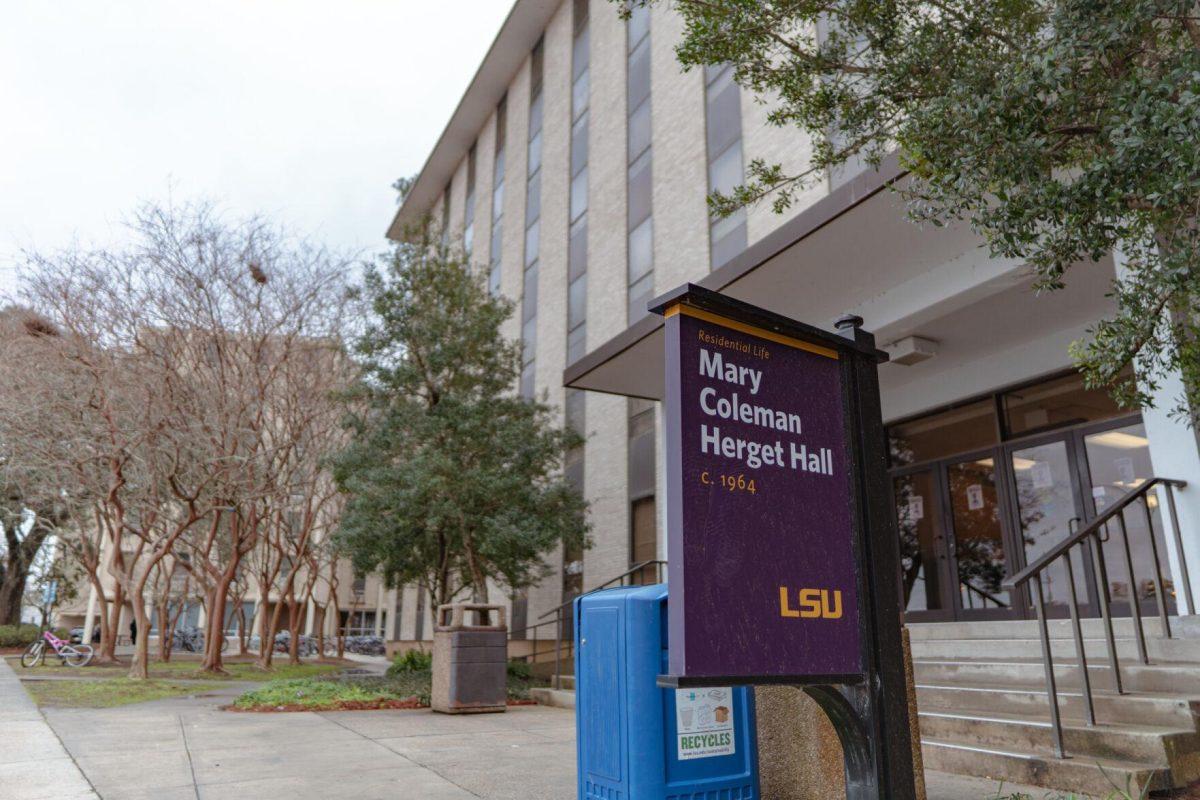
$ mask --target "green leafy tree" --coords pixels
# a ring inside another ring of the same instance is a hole
[[[1195,420],[1200,403],[1200,346],[1196,319],[1200,285],[1200,147],[1200,12],[1193,0],[988,0],[674,0],[673,8],[684,17],[685,35],[676,52],[684,67],[727,62],[734,65],[736,81],[770,106],[770,122],[806,132],[815,144],[807,167],[795,173],[759,159],[749,164],[745,183],[728,195],[709,199],[718,214],[765,199],[783,211],[805,186],[849,162],[876,164],[894,150],[911,175],[903,186],[913,218],[934,223],[968,220],[996,256],[1022,259],[1037,270],[1039,289],[1059,289],[1072,265],[1092,263],[1119,248],[1127,269],[1113,290],[1118,309],[1072,349],[1091,386],[1107,386],[1122,402],[1147,404],[1168,371],[1181,370],[1187,393],[1176,410]],[[1140,391],[1126,367],[1139,366]]]
[[[561,475],[563,453],[580,442],[576,433],[555,424],[552,409],[542,402],[519,398],[513,391],[520,370],[520,345],[502,337],[501,326],[514,310],[510,301],[489,294],[481,276],[456,254],[418,242],[398,245],[391,258],[366,270],[360,292],[369,316],[356,347],[365,379],[346,397],[352,442],[335,462],[334,476],[348,497],[338,538],[359,572],[381,571],[389,585],[421,582],[435,607],[469,591],[475,600],[487,600],[489,579],[513,589],[529,586],[548,574],[545,555],[558,545],[586,546],[586,503]]]

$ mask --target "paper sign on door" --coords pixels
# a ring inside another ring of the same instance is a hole
[[[973,484],[966,487],[966,493],[968,510],[979,510],[985,507],[983,487],[979,484]]]

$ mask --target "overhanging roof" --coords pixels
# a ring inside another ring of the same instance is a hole
[[[833,319],[804,319],[804,309],[786,300],[810,290],[828,296],[819,285],[819,278],[838,280],[836,257],[829,246],[861,250],[844,254],[859,260],[873,258],[861,237],[829,236],[827,242],[816,242],[817,235],[848,212],[867,202],[905,175],[895,156],[886,159],[879,169],[865,171],[804,210],[724,265],[695,283],[700,286],[809,323],[832,324]],[[563,379],[566,387],[660,400],[664,391],[663,318],[652,314],[631,325],[627,329],[566,367]],[[852,224],[895,227],[885,233],[902,242],[920,230],[895,212],[898,199],[886,192],[884,197],[872,202],[872,212]],[[813,246],[800,252],[810,239]],[[802,273],[794,267],[804,261]]]
[[[562,0],[517,0],[420,172],[404,203],[398,210],[386,233],[389,238],[398,239],[406,227],[417,222],[435,203],[511,83],[513,77],[531,51],[560,4]]]

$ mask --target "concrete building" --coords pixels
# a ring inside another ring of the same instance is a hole
[[[1188,482],[1174,494],[1181,536],[1177,538],[1164,489],[1150,489],[1128,521],[1129,563],[1115,537],[1106,542],[1107,593],[1092,555],[1081,549],[1071,555],[1081,614],[1094,617],[1103,594],[1119,616],[1137,600],[1143,615],[1154,615],[1164,597],[1170,614],[1192,614],[1189,580],[1200,574],[1200,454],[1194,432],[1168,416],[1179,383],[1164,385],[1156,409],[1122,410],[1102,392],[1087,390],[1071,365],[1067,346],[1112,309],[1106,293],[1120,269],[1120,255],[1072,269],[1066,290],[1039,295],[1027,266],[992,258],[966,225],[924,230],[909,221],[894,187],[907,179],[897,164],[825,176],[781,216],[766,201],[727,219],[710,219],[705,200],[710,190],[735,186],[754,157],[794,167],[804,164],[812,144],[795,130],[769,126],[766,108],[732,82],[728,68],[681,71],[674,55],[683,24],[667,3],[636,9],[627,21],[608,0],[518,0],[388,230],[393,239],[426,217],[466,250],[495,290],[515,300],[519,311],[506,332],[526,343],[520,392],[545,394],[588,439],[566,468],[591,504],[596,543],[584,553],[554,553],[558,573],[513,601],[514,626],[533,625],[570,598],[666,555],[660,503],[664,484],[659,400],[663,384],[661,319],[646,315],[647,300],[689,281],[826,329],[843,313],[857,313],[893,358],[880,371],[902,559],[904,595],[920,683],[949,658],[1014,657],[1013,670],[1040,656],[1030,593],[1004,590],[1002,583],[1156,476]],[[1045,747],[986,731],[973,739],[996,747],[964,748],[937,714],[929,718],[926,759],[947,768],[1030,779]],[[1062,559],[1041,577],[1050,617],[1067,616],[1070,592]],[[969,696],[933,692],[919,688],[924,708],[963,708]],[[422,624],[416,603],[403,603],[402,638],[417,637]]]
[[[824,328],[846,311],[859,314],[893,358],[881,371],[882,393],[906,543],[908,603],[911,620],[1022,616],[997,585],[1088,518],[1154,474],[1183,479],[1200,474],[1195,435],[1167,418],[1171,386],[1158,409],[1142,413],[1119,409],[1101,392],[1087,390],[1072,369],[1066,346],[1111,309],[1105,293],[1116,272],[1111,259],[1077,268],[1064,291],[1039,296],[1024,265],[990,258],[965,225],[924,231],[906,219],[900,198],[887,187],[905,178],[894,163],[853,175],[830,175],[781,216],[762,203],[725,220],[708,217],[706,193],[738,184],[751,158],[802,165],[811,145],[797,131],[767,125],[766,108],[732,82],[729,69],[681,70],[673,55],[683,24],[666,3],[639,9],[625,22],[610,2],[520,2],[515,6],[389,229],[392,238],[426,217],[467,250],[496,290],[514,299],[519,310],[505,332],[526,344],[520,392],[546,395],[588,439],[567,468],[592,505],[596,544],[584,554],[560,554],[561,575],[530,590],[515,612],[530,622],[569,597],[666,553],[661,530],[661,435],[655,402],[661,391],[659,320],[646,314],[647,300],[689,280]],[[1158,543],[1169,594],[1182,583],[1174,539],[1160,530]],[[1153,599],[1149,538],[1131,532],[1143,597]],[[1180,515],[1185,530],[1200,516],[1194,488],[1181,490]],[[1184,539],[1190,562],[1200,558],[1200,540]],[[1120,576],[1109,575],[1117,597],[1132,590]],[[1050,580],[1053,603],[1063,602],[1062,580]]]

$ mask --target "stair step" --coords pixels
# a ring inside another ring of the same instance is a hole
[[[1080,722],[1065,721],[1063,725],[1064,748],[1072,757],[1083,759],[1105,759],[1143,763],[1163,768],[1172,767],[1170,759],[1174,753],[1195,748],[1196,730],[1173,729],[1159,726],[1115,725],[1099,724],[1093,727]],[[919,715],[922,734],[932,739],[988,749],[1018,752],[1051,752],[1053,748],[1053,728],[1049,720],[1036,720],[999,712],[983,715],[954,711],[920,710]]]
[[[1169,788],[1170,778],[1167,770],[1148,764],[1117,760],[1076,758],[1058,759],[1047,752],[1028,753],[1002,749],[972,746],[950,741],[944,741],[922,735],[922,754],[925,768],[1013,783],[1020,783],[1105,797],[1117,789],[1125,790],[1128,785],[1132,797],[1141,797],[1144,788],[1155,790]]]
[[[917,683],[940,685],[1031,688],[1044,687],[1045,673],[1041,659],[953,659],[913,658],[914,674]],[[1124,689],[1135,692],[1174,693],[1183,696],[1200,696],[1200,668],[1194,665],[1164,663],[1147,665],[1125,662],[1120,665]],[[1089,660],[1089,676],[1094,691],[1115,690],[1112,672],[1108,664]],[[1054,670],[1059,689],[1080,689],[1078,665],[1067,662],[1055,662]]]
[[[1036,720],[1049,720],[1050,710],[1046,691],[1042,686],[1026,688],[1007,687],[918,684],[916,688],[918,707],[922,710],[987,714],[996,712],[1018,714],[1023,717]],[[1164,693],[1127,693],[1123,695],[1093,691],[1093,703],[1098,723],[1156,725],[1190,730],[1195,724],[1200,706],[1200,695],[1193,698]],[[1087,717],[1082,691],[1059,689],[1058,696],[1060,713],[1064,720],[1082,721]]]
[[[1041,642],[1034,631],[1034,637],[987,638],[981,637],[959,639],[937,638],[912,641],[913,658],[953,658],[962,657],[1003,659],[1014,656],[1040,659],[1042,652]],[[1148,655],[1152,662],[1189,663],[1200,664],[1200,639],[1169,639],[1147,636],[1146,645]],[[1108,641],[1100,635],[1084,639],[1085,652],[1089,660],[1108,660]],[[1051,639],[1051,651],[1055,660],[1075,660],[1076,648],[1073,637]],[[1118,658],[1121,663],[1131,663],[1139,658],[1137,643],[1134,637],[1122,637],[1115,640]]]
[[[1037,620],[1012,620],[922,623],[906,623],[911,642],[945,639],[967,640],[976,639],[1037,639],[1039,635]],[[1200,617],[1169,617],[1172,634],[1185,638],[1194,638],[1200,635]],[[1046,622],[1050,638],[1068,640],[1073,638],[1073,627],[1070,619],[1053,619]],[[1132,617],[1114,617],[1112,621],[1115,636],[1125,638],[1134,637],[1135,630]],[[1080,620],[1084,636],[1088,638],[1102,638],[1104,634],[1103,621],[1097,617]],[[1143,617],[1143,627],[1147,637],[1160,637],[1162,633],[1160,620],[1157,616]]]

